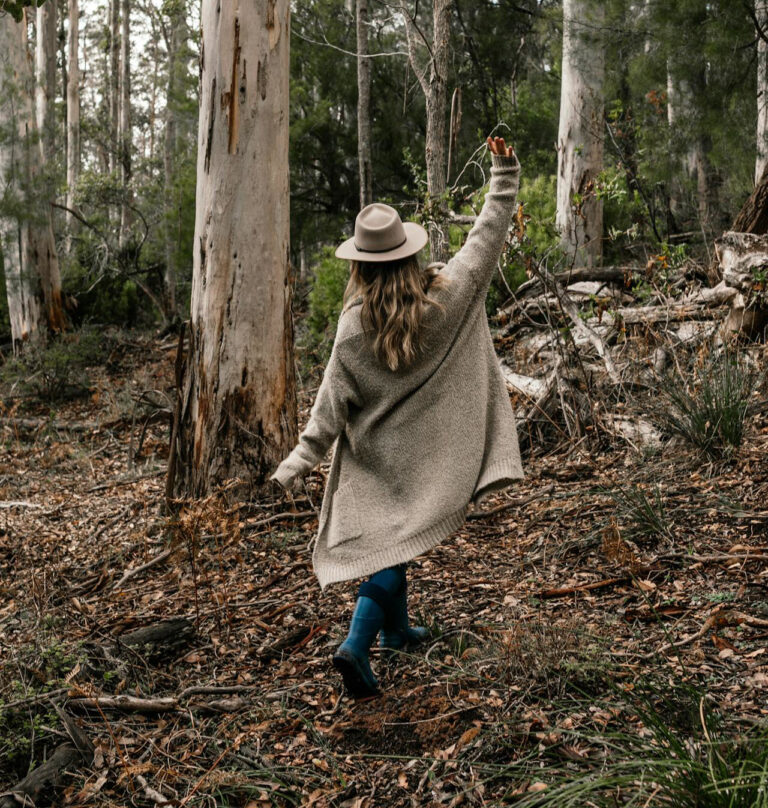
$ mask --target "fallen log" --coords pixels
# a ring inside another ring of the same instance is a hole
[[[174,712],[179,706],[177,699],[172,697],[162,697],[151,699],[142,698],[124,695],[116,696],[88,696],[73,698],[68,701],[68,705],[75,706],[97,708],[103,710],[117,710],[125,712],[150,713]]]
[[[38,808],[47,802],[53,802],[57,788],[61,786],[65,779],[69,770],[89,761],[84,761],[82,756],[74,744],[68,741],[58,746],[48,760],[36,768],[15,786],[8,791],[0,795],[0,808],[19,808],[19,806],[34,806]]]
[[[668,323],[695,320],[718,320],[723,319],[727,316],[728,310],[724,308],[709,308],[698,305],[684,305],[637,307],[629,307],[620,309],[614,312],[604,312],[601,319],[602,324],[615,324],[634,325]],[[598,317],[592,317],[587,320],[588,324],[593,326],[598,324]]]
[[[568,285],[581,282],[598,281],[608,283],[620,283],[625,287],[629,285],[627,282],[632,276],[644,273],[646,269],[638,267],[622,267],[611,266],[607,267],[582,267],[573,269],[567,272],[554,274],[554,278],[560,283]],[[544,290],[544,285],[539,277],[533,277],[519,286],[514,295],[519,298]]]
[[[155,662],[169,658],[175,658],[181,651],[195,640],[196,632],[193,624],[186,617],[177,617],[161,621],[121,635],[117,639],[117,647],[124,646],[135,651],[150,661]]]

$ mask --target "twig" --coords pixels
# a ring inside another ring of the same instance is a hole
[[[126,485],[130,485],[145,479],[166,474],[166,469],[158,469],[134,476],[128,479],[117,480],[107,483],[99,484],[88,489],[88,493],[114,488]]]
[[[118,589],[127,581],[131,578],[162,562],[170,556],[174,548],[168,548],[149,561],[137,567],[126,570],[118,581],[114,585],[112,589]]]
[[[484,518],[513,508],[520,507],[531,502],[549,495],[554,491],[555,485],[551,484],[533,494],[506,502],[489,510],[476,511],[467,515],[467,520],[475,520]]]
[[[293,518],[294,519],[299,519],[317,516],[316,511],[305,511],[296,513],[288,512],[283,512],[252,522],[246,522],[246,526],[248,529],[255,528],[268,524]]]
[[[181,700],[193,695],[206,695],[232,693],[252,692],[259,686],[251,685],[212,686],[206,685],[196,685],[187,687],[178,694],[178,699]]]
[[[71,688],[64,687],[25,698],[16,700],[11,702],[3,703],[1,709],[4,711],[11,709],[35,704],[44,701],[58,698],[67,694]]]
[[[544,599],[558,598],[585,591],[591,591],[629,582],[631,580],[630,576],[623,576],[575,586],[540,590],[535,596]]]

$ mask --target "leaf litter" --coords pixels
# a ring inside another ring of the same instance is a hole
[[[56,805],[205,805],[428,806],[511,802],[546,791],[550,771],[601,764],[612,751],[604,737],[619,725],[642,736],[645,724],[615,697],[649,681],[697,685],[736,733],[768,716],[768,534],[766,524],[768,417],[757,415],[735,461],[715,466],[679,446],[649,458],[613,441],[588,454],[570,445],[529,454],[525,481],[487,501],[456,535],[409,565],[410,615],[433,632],[427,647],[384,660],[374,648],[372,658],[384,695],[357,703],[344,695],[330,662],[354,607],[356,582],[334,585],[322,595],[312,572],[308,545],[316,528],[324,475],[312,473],[302,496],[233,504],[224,492],[182,506],[176,517],[162,515],[168,423],[149,418],[139,446],[131,412],[116,413],[108,392],[131,387],[138,370],[158,389],[173,391],[171,350],[148,339],[99,377],[100,394],[59,407],[56,421],[93,424],[86,431],[3,427],[0,526],[0,789],[9,788],[51,754],[67,734],[54,705],[72,720],[93,746],[92,759],[71,774]],[[154,625],[160,637],[136,646],[124,638]],[[625,500],[639,504],[661,521],[640,524]]]

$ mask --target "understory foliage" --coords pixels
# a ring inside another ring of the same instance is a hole
[[[758,372],[737,354],[727,350],[706,355],[694,368],[692,378],[686,380],[677,369],[664,377],[659,392],[662,405],[655,408],[656,417],[668,434],[678,435],[712,459],[720,458],[731,453],[741,445],[744,434],[745,423],[754,392],[759,382]]]
[[[0,367],[0,381],[11,396],[31,396],[49,404],[89,394],[91,384],[87,368],[106,362],[112,340],[101,331],[85,328],[78,331],[56,335],[46,343],[36,339],[27,344],[21,355],[10,359]]]
[[[632,806],[651,805],[661,808],[766,808],[768,804],[768,726],[759,726],[736,736],[724,730],[722,718],[712,709],[704,693],[690,685],[646,680],[624,695],[620,692],[610,709],[638,721],[642,727],[642,732],[629,732],[620,728],[605,732],[599,740],[602,754],[575,763],[571,771],[549,771],[544,775],[547,788],[516,803],[527,808],[614,808],[618,805]],[[563,743],[577,743],[583,738],[564,732]]]

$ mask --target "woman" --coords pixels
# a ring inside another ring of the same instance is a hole
[[[336,256],[352,261],[350,278],[332,352],[307,425],[296,447],[272,475],[284,488],[291,488],[324,457],[332,442],[336,442],[321,511],[312,564],[322,589],[332,582],[370,576],[360,587],[348,635],[332,657],[349,693],[358,698],[378,694],[378,683],[369,665],[369,649],[380,630],[382,648],[398,649],[427,639],[428,630],[408,626],[405,565],[461,526],[469,503],[523,476],[513,413],[492,343],[485,310],[486,292],[503,247],[515,206],[520,167],[514,152],[501,138],[487,139],[492,156],[491,184],[482,211],[461,250],[440,272],[420,269],[416,256],[426,243],[428,235],[420,225],[402,221],[391,207],[379,204],[367,205],[356,218],[355,235],[338,248]]]

